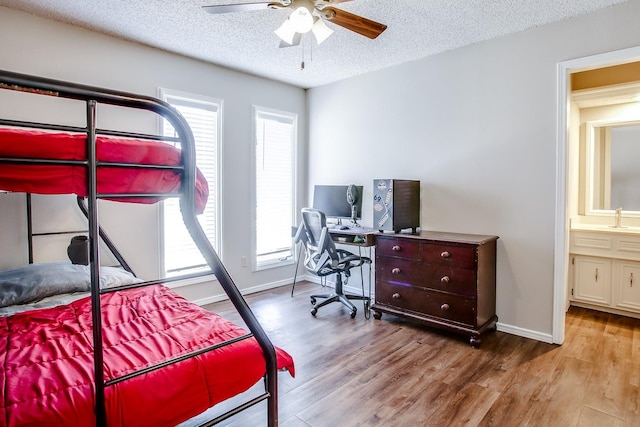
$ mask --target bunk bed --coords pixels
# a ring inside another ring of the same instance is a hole
[[[86,127],[0,119],[0,189],[13,192],[79,195],[86,207],[88,265],[33,264],[0,273],[0,426],[38,425],[171,426],[189,419],[263,381],[265,390],[200,425],[212,425],[266,400],[268,426],[278,425],[278,371],[287,370],[294,376],[292,356],[272,344],[200,227],[197,217],[206,204],[208,185],[195,166],[195,145],[188,124],[171,106],[154,98],[20,74],[0,70],[0,89],[78,100],[86,105]],[[98,221],[98,199],[138,203],[154,203],[167,197],[179,197],[184,222],[211,270],[203,274],[214,274],[247,327],[240,327],[182,298],[165,285],[176,278],[144,281],[136,277],[126,263],[114,270],[100,265],[100,237],[105,237]],[[149,111],[169,121],[176,131],[174,138],[97,128],[96,111],[99,104]]]

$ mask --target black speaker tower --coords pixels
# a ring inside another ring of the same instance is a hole
[[[375,179],[373,185],[373,227],[381,231],[392,231],[397,233],[405,229],[410,229],[415,233],[420,226],[420,180]]]

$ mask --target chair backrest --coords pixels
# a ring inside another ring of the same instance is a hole
[[[329,234],[326,224],[326,218],[324,213],[316,209],[308,208],[301,209],[302,220],[301,227],[298,234],[305,234],[297,239],[304,242],[306,249],[305,265],[308,269],[315,270],[322,267],[329,261],[333,264],[337,264],[339,257],[335,245]]]
[[[322,231],[326,226],[326,218],[324,213],[316,209],[308,208],[302,208],[301,212],[303,228],[307,238],[307,244],[317,252],[321,242]]]

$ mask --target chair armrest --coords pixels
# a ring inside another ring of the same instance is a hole
[[[320,255],[320,257],[315,263],[314,267],[311,271],[315,274],[317,275],[322,268],[325,268],[330,259],[329,254],[325,252]]]
[[[351,267],[356,267],[365,264],[369,264],[373,261],[370,258],[356,255],[351,252],[341,249],[337,250],[340,260],[340,264],[350,262],[348,263],[358,262]]]
[[[306,244],[308,240],[306,233],[304,229],[304,225],[302,222],[298,227],[298,228],[294,237],[294,243],[297,243],[301,241]]]

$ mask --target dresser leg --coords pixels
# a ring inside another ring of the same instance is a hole
[[[473,348],[479,348],[480,346],[482,341],[480,337],[478,336],[471,336],[469,340],[470,344]]]
[[[374,310],[373,311],[373,315],[374,319],[380,320],[382,316],[382,312],[381,312]]]

